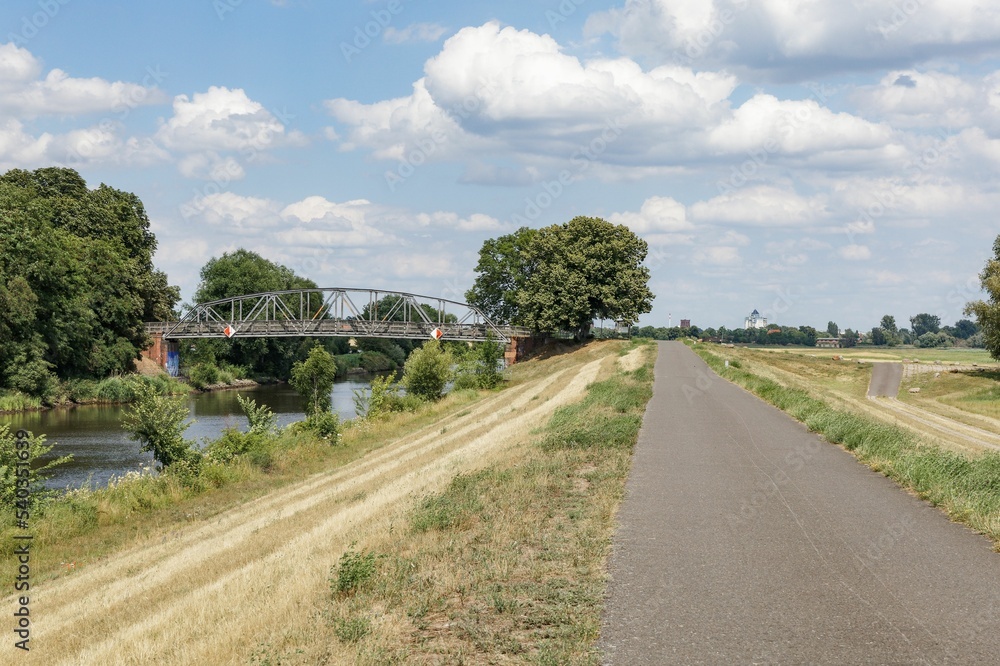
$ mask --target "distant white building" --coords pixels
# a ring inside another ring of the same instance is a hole
[[[762,329],[767,327],[767,319],[761,316],[759,312],[755,309],[751,314],[746,317],[745,322],[745,329]]]

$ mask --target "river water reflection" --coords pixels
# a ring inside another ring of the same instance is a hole
[[[0,423],[10,424],[11,430],[25,429],[46,436],[48,443],[54,444],[52,455],[73,454],[72,461],[56,469],[47,485],[54,488],[77,488],[88,483],[102,487],[112,477],[153,464],[151,454],[141,452],[139,443],[131,439],[121,428],[120,421],[125,407],[100,405],[56,409],[45,411],[0,416]],[[191,395],[187,399],[193,422],[184,434],[186,438],[202,444],[204,440],[217,438],[225,427],[247,430],[247,424],[236,398],[240,395],[252,398],[259,404],[265,404],[276,414],[279,427],[304,419],[302,399],[289,385],[269,385],[246,390],[233,390]],[[368,388],[370,377],[350,377],[336,382],[332,394],[334,411],[344,420],[355,417],[353,394],[354,389]]]

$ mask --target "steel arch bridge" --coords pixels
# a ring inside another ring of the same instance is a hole
[[[179,321],[149,325],[148,331],[162,334],[164,340],[219,338],[272,337],[371,337],[403,339],[437,339],[475,342],[491,338],[507,344],[512,338],[531,336],[530,329],[496,325],[477,307],[461,302],[395,291],[342,288],[314,288],[271,292],[234,297],[198,304]]]

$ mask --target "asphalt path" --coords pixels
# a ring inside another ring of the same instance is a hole
[[[872,376],[868,391],[868,397],[888,397],[895,398],[898,394],[903,374],[903,367],[902,363],[882,362],[873,364]]]
[[[680,343],[660,343],[653,398],[648,405],[621,511],[610,566],[611,578],[600,643],[604,664],[703,664],[1000,664],[1000,558],[989,542],[857,462],[849,453],[818,438],[786,415],[715,375],[697,356]]]

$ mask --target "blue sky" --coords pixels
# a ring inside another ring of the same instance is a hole
[[[977,279],[999,231],[1000,99],[1000,5],[969,0],[834,1],[748,0],[575,0],[497,3],[448,1],[184,0],[169,3],[81,0],[17,0],[0,5],[0,169],[72,165],[95,187],[102,182],[134,192],[145,202],[160,243],[156,262],[191,300],[201,267],[211,257],[245,246],[327,286],[388,288],[459,299],[471,283],[481,242],[527,224],[542,226],[589,214],[627,225],[649,242],[654,308],[641,322],[660,326],[687,317],[700,326],[737,326],[754,307],[778,324],[871,328],[886,313],[902,324],[921,311],[956,322],[966,301],[980,297]]]

